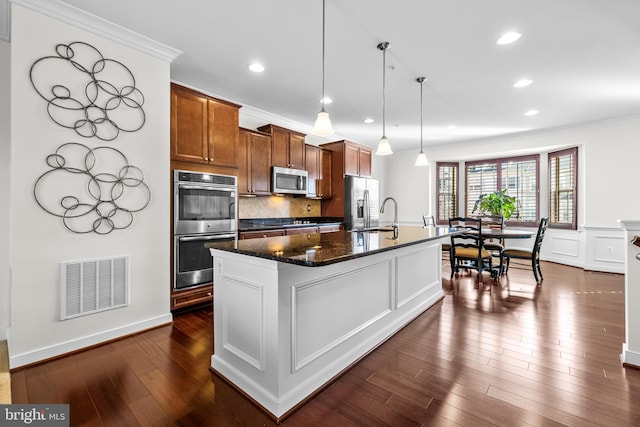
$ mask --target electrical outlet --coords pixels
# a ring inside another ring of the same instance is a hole
[[[614,250],[612,246],[607,246],[606,249],[606,253],[609,254],[613,254]]]
[[[310,212],[311,210],[311,206],[309,203],[307,206],[307,211]]]

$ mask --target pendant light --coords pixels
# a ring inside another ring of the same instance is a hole
[[[385,121],[385,88],[386,66],[386,52],[390,46],[390,42],[383,42],[379,44],[378,43],[377,48],[383,52],[383,78],[382,95],[383,101],[382,118],[383,134],[380,140],[376,151],[376,155],[389,155],[393,153],[390,146],[389,142],[386,136]]]
[[[325,0],[323,0],[322,23],[322,101],[321,99],[322,106],[315,122],[313,131],[315,135],[326,136],[333,135],[334,131],[328,114],[325,110],[325,34]]]
[[[428,160],[425,153],[423,151],[423,83],[426,79],[426,77],[420,77],[415,80],[420,84],[420,101],[421,105],[420,112],[421,116],[420,121],[420,151],[417,157],[414,166],[428,166]]]

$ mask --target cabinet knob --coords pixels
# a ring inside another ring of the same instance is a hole
[[[207,157],[205,157],[205,161],[209,161],[209,158]]]

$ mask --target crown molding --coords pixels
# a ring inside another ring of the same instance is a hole
[[[97,35],[165,61],[171,62],[183,52],[135,32],[59,0],[11,0],[12,3],[24,7],[60,21]]]

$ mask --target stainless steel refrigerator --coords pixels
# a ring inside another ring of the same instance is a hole
[[[347,176],[345,178],[345,211],[344,216],[345,228],[348,230],[375,227],[379,226],[379,187],[376,179]]]

